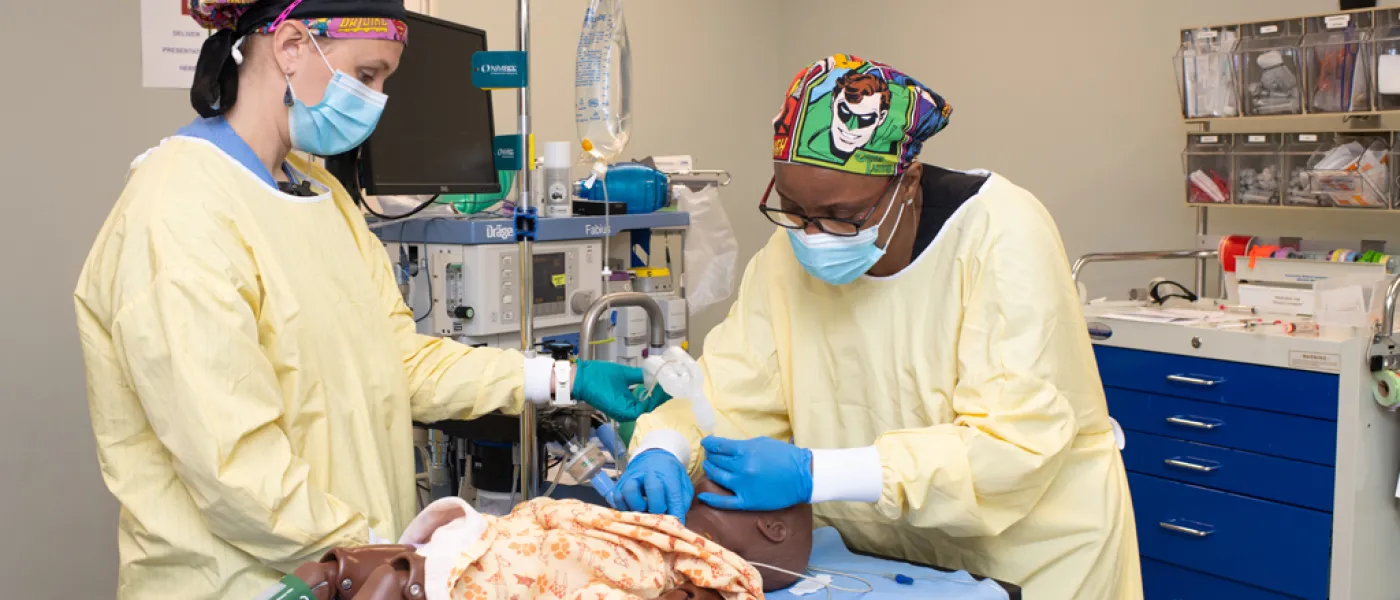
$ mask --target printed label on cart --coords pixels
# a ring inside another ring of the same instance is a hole
[[[1299,142],[1318,142],[1318,136],[1314,134],[1302,134],[1297,137]]]
[[[1289,368],[1302,369],[1335,373],[1340,373],[1340,354],[1293,350],[1289,354]]]
[[[1351,15],[1343,14],[1345,15],[1336,15],[1325,17],[1324,22],[1327,29],[1337,29],[1345,27],[1349,25],[1351,21]]]
[[[1266,136],[1260,135],[1252,135],[1247,137],[1247,142],[1252,143],[1264,143],[1266,140]]]
[[[1208,144],[1213,143],[1218,143],[1219,139],[1219,136],[1210,135],[1212,136],[1201,136],[1199,139],[1200,143],[1204,143]]]
[[[1260,27],[1259,34],[1271,34],[1279,32],[1279,25],[1265,25]]]

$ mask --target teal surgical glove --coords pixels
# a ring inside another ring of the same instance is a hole
[[[619,510],[676,516],[684,524],[694,493],[693,485],[682,462],[668,451],[660,449],[650,449],[633,458],[620,478],[610,502]]]
[[[811,501],[813,488],[812,454],[809,450],[766,437],[747,440],[736,440],[710,436],[701,441],[707,455],[703,468],[708,478],[716,484],[733,492],[735,496],[721,496],[709,493],[700,493],[699,500],[719,510],[744,511],[775,511]]]
[[[640,385],[645,381],[642,369],[601,361],[581,361],[578,365],[572,389],[572,398],[586,403],[610,418],[619,421],[633,421],[649,410],[647,403],[640,400],[634,395],[631,388]]]

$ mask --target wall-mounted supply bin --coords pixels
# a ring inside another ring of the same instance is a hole
[[[1372,70],[1368,58],[1371,46],[1368,42],[1373,24],[1371,12],[1352,12],[1325,16],[1311,17],[1305,20],[1306,33],[1302,42],[1307,68],[1307,109],[1309,113],[1334,113],[1368,111],[1372,109],[1370,79]]]
[[[1392,135],[1387,133],[1337,134],[1331,143],[1315,151],[1309,159],[1307,176],[1313,193],[1328,198],[1333,206],[1352,208],[1388,208],[1390,204],[1390,170],[1389,165]]]
[[[1177,80],[1184,115],[1188,118],[1212,118],[1240,116],[1240,89],[1236,53],[1240,39],[1239,26],[1227,26],[1181,31],[1182,42],[1176,57]]]
[[[1308,164],[1313,155],[1323,149],[1333,146],[1333,133],[1313,132],[1285,134],[1282,152],[1282,169],[1285,176],[1283,191],[1282,204],[1288,206],[1323,207],[1332,205],[1329,197],[1313,192],[1308,173]]]
[[[1282,182],[1282,134],[1236,134],[1234,144],[1234,199],[1237,204],[1273,205],[1280,204]]]
[[[1304,30],[1303,19],[1286,19],[1277,21],[1250,24],[1243,27],[1238,61],[1243,79],[1244,96],[1243,101],[1245,114],[1251,116],[1298,114],[1303,113],[1303,53],[1300,45]]]
[[[1375,26],[1372,36],[1372,56],[1376,62],[1373,77],[1375,84],[1375,110],[1400,110],[1400,8],[1378,9],[1374,14]]]
[[[1230,134],[1190,134],[1188,138],[1187,147],[1183,157],[1186,173],[1186,189],[1188,202],[1194,204],[1229,204],[1232,198],[1231,188],[1234,180],[1231,149],[1234,141],[1234,136]]]

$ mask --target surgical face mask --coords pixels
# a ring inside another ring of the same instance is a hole
[[[831,285],[844,285],[852,282],[868,271],[885,255],[889,240],[883,249],[877,246],[879,231],[893,206],[893,201],[878,223],[860,231],[854,237],[843,237],[825,233],[808,234],[804,231],[788,229],[790,242],[797,259],[809,274]],[[893,231],[897,231],[904,209],[914,200],[911,198],[901,205]],[[903,174],[895,188],[895,195],[899,194],[902,187]]]
[[[298,150],[319,156],[330,156],[343,153],[359,146],[372,134],[382,115],[388,99],[387,95],[373,90],[350,75],[332,68],[313,36],[312,41],[326,66],[333,74],[320,103],[315,106],[307,106],[297,98],[289,77],[285,75],[292,100],[289,110],[289,121],[292,146]]]

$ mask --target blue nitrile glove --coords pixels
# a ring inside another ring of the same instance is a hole
[[[707,454],[703,467],[708,478],[716,484],[733,492],[734,496],[721,496],[709,493],[699,494],[700,501],[720,510],[769,511],[779,510],[811,501],[813,488],[812,451],[767,437],[744,440],[735,440],[711,436],[703,439],[702,444]]]
[[[579,361],[572,389],[572,397],[590,405],[612,419],[620,421],[634,421],[648,410],[646,405],[633,394],[631,387],[641,385],[644,381],[643,369],[602,361]]]
[[[619,510],[676,516],[684,524],[686,514],[689,510],[694,492],[694,488],[685,467],[677,457],[664,449],[651,449],[643,452],[631,460],[623,474],[619,479],[612,502]]]

